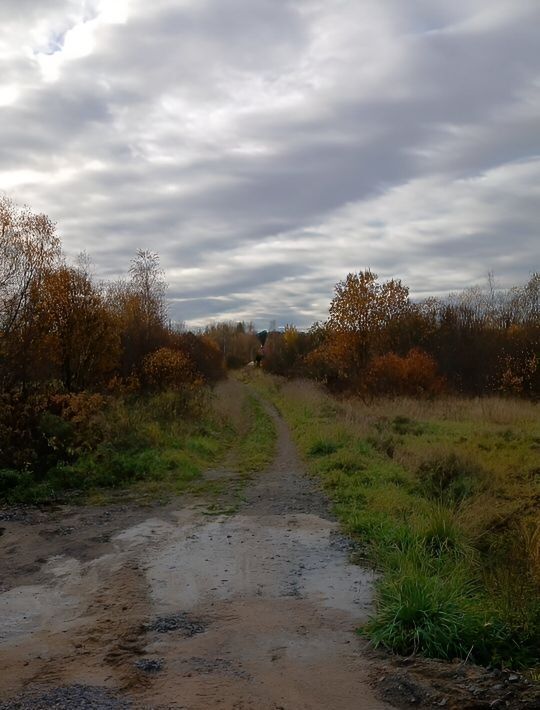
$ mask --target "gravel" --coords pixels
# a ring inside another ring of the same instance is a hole
[[[5,703],[0,704],[0,710],[127,710],[134,707],[129,701],[120,698],[113,693],[104,688],[94,686],[78,685],[59,687],[41,694],[35,694],[25,693],[10,700]]]
[[[148,628],[153,631],[160,633],[167,633],[177,631],[181,631],[184,638],[190,638],[195,635],[206,631],[208,624],[201,620],[191,617],[185,612],[181,612],[168,616],[158,617]]]
[[[147,659],[141,659],[136,661],[134,665],[140,670],[146,673],[151,673],[149,674],[157,673],[163,670],[164,666],[164,659]]]

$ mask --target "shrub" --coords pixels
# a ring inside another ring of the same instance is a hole
[[[445,389],[444,379],[438,374],[436,361],[429,355],[420,349],[414,348],[404,358],[392,352],[379,356],[371,360],[366,372],[363,385],[366,391],[371,394],[388,395],[431,396],[440,395]]]
[[[228,354],[225,359],[225,363],[227,370],[231,370],[238,369],[242,368],[245,364],[242,358],[234,354]]]
[[[31,477],[27,472],[22,472],[11,469],[0,469],[0,496],[4,496],[12,491],[20,485],[27,483]]]
[[[187,333],[175,334],[172,338],[172,343],[174,348],[178,349],[186,355],[193,364],[196,373],[208,384],[213,385],[225,377],[225,372],[223,356],[219,348],[213,340],[206,336],[200,336],[189,332]]]
[[[190,358],[182,351],[169,348],[161,348],[149,354],[144,360],[142,368],[144,382],[148,388],[155,391],[176,390],[200,386],[202,382],[200,377],[196,372],[194,365]]]

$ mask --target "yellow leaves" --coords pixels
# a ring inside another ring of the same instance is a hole
[[[368,270],[357,273],[349,273],[344,281],[339,282],[335,289],[335,295],[330,305],[328,325],[331,330],[338,331],[363,332],[372,333],[388,325],[390,321],[408,313],[410,309],[410,305],[407,287],[403,286],[399,280],[392,280],[382,283],[377,282],[377,275]]]
[[[48,270],[35,294],[36,310],[39,316],[41,338],[47,357],[60,368],[60,375],[67,388],[86,386],[91,381],[96,381],[115,367],[119,353],[119,338],[114,321],[106,305],[103,297],[86,273],[72,267],[62,266],[53,270]]]
[[[284,343],[287,349],[294,349],[297,347],[299,339],[299,334],[297,328],[293,325],[286,325],[283,336]]]

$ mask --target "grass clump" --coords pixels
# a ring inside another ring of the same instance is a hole
[[[472,554],[472,548],[454,512],[443,505],[435,506],[432,513],[421,519],[418,529],[418,536],[426,551],[430,556],[440,558],[446,556],[463,557]]]
[[[327,456],[337,452],[340,447],[338,443],[332,441],[319,439],[313,443],[309,450],[309,455],[314,456]]]
[[[389,648],[398,653],[408,655],[420,652],[429,657],[442,658],[464,657],[468,654],[485,620],[472,603],[473,596],[463,577],[435,575],[415,570],[387,576],[378,588],[377,616],[365,627],[365,631],[374,643]]]
[[[432,456],[422,462],[416,471],[419,482],[421,494],[429,498],[453,504],[457,504],[479,490],[485,477],[485,473],[477,463],[455,453]]]

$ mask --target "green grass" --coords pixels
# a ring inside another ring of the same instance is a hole
[[[259,399],[252,394],[248,394],[244,404],[244,415],[248,423],[247,431],[238,445],[237,452],[237,459],[235,467],[240,473],[247,474],[262,470],[272,461],[275,452],[276,434],[274,423]]]
[[[39,478],[26,472],[11,472],[12,479],[4,487],[4,500],[10,504],[39,503],[76,497],[103,500],[103,494],[95,494],[100,489],[108,489],[114,496],[114,490],[129,490],[129,497],[147,498],[164,497],[190,490],[203,471],[221,455],[232,439],[232,435],[213,413],[209,405],[199,409],[196,414],[181,414],[174,409],[174,396],[167,393],[153,397],[113,401],[101,412],[95,425],[100,433],[98,444],[81,448],[72,461],[57,464]]]
[[[374,619],[361,630],[376,644],[403,654],[418,653],[437,658],[468,657],[480,663],[498,663],[520,668],[540,665],[540,591],[540,533],[538,525],[540,421],[536,404],[501,399],[471,400],[452,398],[431,402],[406,399],[382,400],[368,404],[352,400],[338,400],[310,383],[292,383],[255,372],[251,383],[280,409],[311,472],[324,483],[344,528],[362,543],[363,558],[370,560],[379,572]]]
[[[276,429],[273,421],[258,397],[244,390],[238,390],[237,383],[234,393],[237,403],[237,413],[226,412],[225,416],[229,429],[233,434],[234,441],[222,465],[222,477],[217,481],[200,481],[198,490],[203,494],[213,494],[213,501],[205,507],[204,513],[210,516],[236,514],[241,503],[245,500],[244,491],[247,484],[256,472],[264,471],[274,457],[276,440]]]
[[[243,486],[253,472],[263,469],[273,457],[275,445],[275,428],[271,418],[257,397],[242,390],[240,385],[232,383],[218,388],[213,395],[200,396],[195,410],[186,412],[183,400],[171,392],[148,397],[112,400],[93,419],[88,443],[82,442],[77,450],[65,460],[38,474],[28,471],[0,470],[0,499],[9,504],[34,504],[65,500],[102,503],[119,497],[133,501],[160,500],[165,501],[175,495],[189,493],[216,501],[227,497],[232,488],[238,501]],[[221,464],[227,456],[233,463],[231,470],[221,481],[204,479],[204,471]],[[65,431],[66,442],[76,439],[70,424],[51,416],[50,430],[54,426],[55,440],[62,444],[58,434]],[[238,410],[231,409],[231,398]],[[226,500],[225,507],[230,509],[230,502]]]

